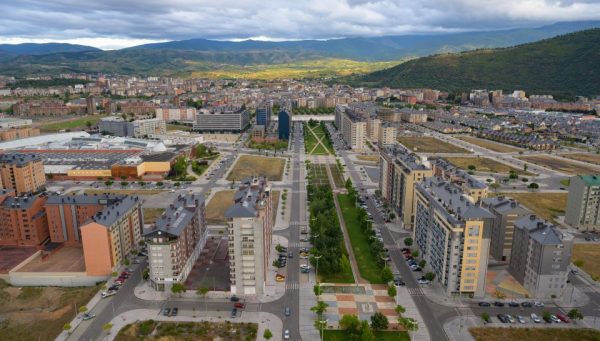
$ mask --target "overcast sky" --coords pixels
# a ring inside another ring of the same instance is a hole
[[[539,26],[559,21],[600,20],[600,0],[399,0],[145,0],[0,0],[0,43],[45,42],[53,41],[84,44],[106,49],[113,49],[159,41],[199,38],[234,40],[251,38],[268,40],[321,39],[355,36],[374,36],[432,32],[447,32]]]

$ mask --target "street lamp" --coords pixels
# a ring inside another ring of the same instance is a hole
[[[318,283],[318,263],[319,259],[323,256],[321,255],[317,256],[313,256],[314,259],[316,259],[316,265],[315,278],[315,282]]]
[[[321,327],[321,341],[323,341],[323,333],[324,325],[326,325],[328,321],[329,320],[320,320],[319,323]]]

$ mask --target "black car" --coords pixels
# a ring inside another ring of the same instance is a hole
[[[413,268],[412,271],[417,272],[421,272],[422,270],[422,268],[420,267],[415,267],[417,268]]]
[[[120,287],[121,286],[116,285],[112,285],[107,289],[110,291],[118,291]]]
[[[395,285],[398,286],[404,286],[405,284],[405,282],[400,278],[394,278],[394,280],[393,280]]]
[[[504,307],[505,304],[501,302],[497,301],[496,300],[493,304],[495,305],[493,306],[500,307]]]
[[[516,302],[512,301],[508,303],[508,306],[513,307],[517,307],[521,306]]]
[[[233,302],[238,302],[240,300],[237,296],[233,295],[235,296],[231,296],[230,301]]]
[[[533,305],[533,303],[526,301],[524,302],[522,302],[521,305],[523,307],[532,307]]]
[[[178,308],[177,307],[173,307],[175,308],[172,308],[170,316],[177,316],[178,312]]]
[[[169,308],[164,308],[163,311],[163,316],[169,316],[171,311],[171,309]]]
[[[499,320],[503,323],[510,323],[510,321],[506,315],[502,314],[498,314],[497,316]]]
[[[237,315],[237,309],[235,308],[233,308],[231,312],[231,318],[235,318]]]
[[[488,302],[479,302],[478,306],[479,305],[481,307],[489,307],[492,305]]]

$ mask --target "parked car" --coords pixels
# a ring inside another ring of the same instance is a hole
[[[175,307],[171,309],[171,313],[170,316],[177,316],[178,313],[178,309],[179,308]]]
[[[426,279],[419,279],[417,280],[418,284],[429,284],[429,281]]]
[[[118,291],[110,290],[108,291],[102,292],[101,294],[101,298],[105,298],[115,295],[117,292]]]
[[[235,308],[233,308],[231,312],[231,318],[235,318],[237,315],[237,309]]]
[[[535,301],[533,305],[536,307],[543,307],[545,306],[543,302],[537,301]]]
[[[551,318],[552,322],[557,323],[561,323],[561,320],[555,315],[550,315],[550,320]]]
[[[478,306],[479,305],[481,307],[489,307],[492,305],[488,302],[479,302]]]
[[[556,317],[560,320],[565,323],[569,323],[570,321],[567,316],[563,315],[562,313],[558,313],[557,315],[556,313]]]
[[[95,314],[85,313],[82,316],[82,318],[85,322],[85,320],[89,320],[97,316]]]
[[[234,305],[234,308],[243,309],[245,309],[245,304],[240,302],[236,302]]]
[[[525,317],[524,317],[520,315],[518,315],[517,318],[518,322],[522,324],[525,324],[526,322]]]
[[[497,317],[502,323],[508,323],[510,322],[506,315],[502,314],[498,314]]]
[[[505,315],[507,319],[508,319],[510,323],[515,323],[515,319],[509,314],[507,314]]]
[[[541,318],[540,320],[539,316],[534,313],[533,312],[530,316],[533,322],[536,323],[541,323]]]
[[[285,316],[289,316],[291,315],[291,311],[289,307],[285,307],[284,311],[285,315]]]
[[[290,334],[289,330],[286,329],[284,332],[284,337],[283,335],[284,339],[288,340],[286,339],[290,339]]]
[[[237,296],[233,295],[232,297],[231,295],[230,301],[233,302],[238,302],[240,300]]]
[[[417,272],[421,272],[422,270],[422,268],[417,266],[416,268],[411,268],[412,271]]]
[[[523,307],[532,307],[533,305],[533,303],[532,302],[524,301],[526,302],[522,302],[521,305]]]
[[[108,289],[110,291],[118,291],[120,289],[120,285],[115,284],[111,285]]]
[[[499,301],[495,301],[493,304],[495,305],[493,306],[500,307],[504,307],[505,304],[504,303]]]
[[[170,314],[171,310],[170,308],[164,308],[163,311],[163,316],[167,316],[167,318]]]
[[[508,306],[513,307],[517,307],[521,306],[517,303],[518,302],[512,301],[508,303]]]

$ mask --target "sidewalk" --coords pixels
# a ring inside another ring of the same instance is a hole
[[[138,309],[128,311],[113,318],[110,323],[113,325],[110,334],[106,335],[108,340],[114,340],[120,329],[131,323],[152,319],[158,321],[181,322],[199,322],[203,321],[214,322],[221,322],[228,321],[234,323],[258,323],[257,341],[267,340],[263,336],[265,329],[270,329],[273,335],[273,340],[278,340],[282,338],[283,328],[283,323],[278,317],[272,314],[263,312],[242,312],[241,316],[233,319],[228,316],[219,316],[229,314],[221,312],[206,312],[207,316],[194,316],[199,313],[181,309],[177,317],[167,317],[163,316],[155,309]]]
[[[101,291],[103,290],[99,290],[86,305],[88,309],[88,311],[91,311],[98,303],[102,299],[101,296]],[[71,321],[69,322],[71,326],[71,331],[74,331],[78,327],[81,322],[83,322],[82,317],[82,313],[78,313],[76,317]],[[55,341],[63,341],[67,340],[70,334],[64,331],[63,331],[56,337]]]
[[[345,246],[348,253],[350,263],[353,275],[357,283],[365,283],[363,284],[370,283],[362,278],[359,271],[354,253],[347,230],[344,220],[342,211],[338,200],[337,195],[334,194],[333,199],[334,197],[334,202],[337,214],[339,218],[340,227],[342,230],[344,241]]]
[[[396,299],[396,303],[404,307],[407,311],[402,315],[405,317],[413,318],[417,321],[418,325],[418,329],[415,333],[411,335],[411,340],[416,341],[430,341],[430,337],[429,332],[426,325],[413,300],[412,297],[405,286],[396,286],[397,292]]]

